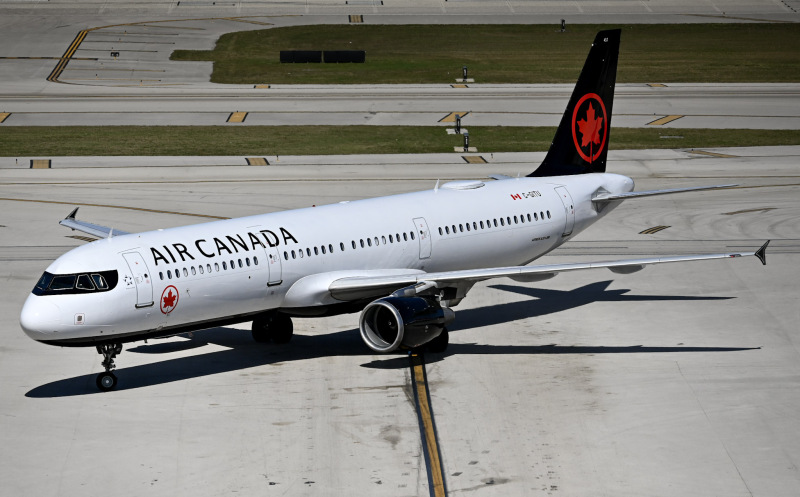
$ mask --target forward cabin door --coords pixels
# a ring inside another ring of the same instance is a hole
[[[427,223],[424,218],[416,218],[412,220],[414,221],[416,235],[419,239],[420,252],[419,259],[425,259],[430,258],[432,249],[432,245],[430,232]]]
[[[279,251],[278,246],[270,247],[272,246],[266,246],[266,251],[269,277],[268,286],[276,286],[282,284],[282,263]]]
[[[153,289],[151,276],[143,258],[138,252],[128,252],[122,254],[133,275],[134,282],[137,293],[137,301],[136,308],[142,308],[154,305],[153,294]]]
[[[555,190],[562,202],[565,212],[566,219],[565,226],[562,236],[565,237],[571,235],[574,227],[575,217],[575,213],[574,204],[571,196],[564,186],[555,187]]]

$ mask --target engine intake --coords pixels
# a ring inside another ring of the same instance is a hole
[[[408,348],[414,348],[425,344],[439,336],[446,324],[452,321],[456,314],[449,308],[443,307],[435,300],[423,297],[387,297],[375,301],[367,305],[362,312],[359,325],[362,338],[369,348],[377,352],[391,352],[402,346]]]

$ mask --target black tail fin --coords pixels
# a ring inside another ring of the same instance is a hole
[[[605,171],[609,139],[621,29],[600,31],[596,36],[549,150],[544,160],[536,170],[527,176],[536,177],[580,174]]]

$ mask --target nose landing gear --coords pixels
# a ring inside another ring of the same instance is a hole
[[[117,377],[110,371],[115,368],[114,359],[116,356],[122,352],[122,344],[104,344],[96,347],[98,353],[103,355],[104,359],[101,364],[105,368],[105,372],[98,374],[96,378],[96,386],[102,391],[108,391],[114,389],[117,384]]]

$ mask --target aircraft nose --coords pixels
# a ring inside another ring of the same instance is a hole
[[[35,340],[41,340],[48,339],[56,331],[56,327],[60,324],[60,308],[55,304],[45,298],[30,295],[26,301],[21,312],[20,319],[20,325],[24,332],[31,338]]]

